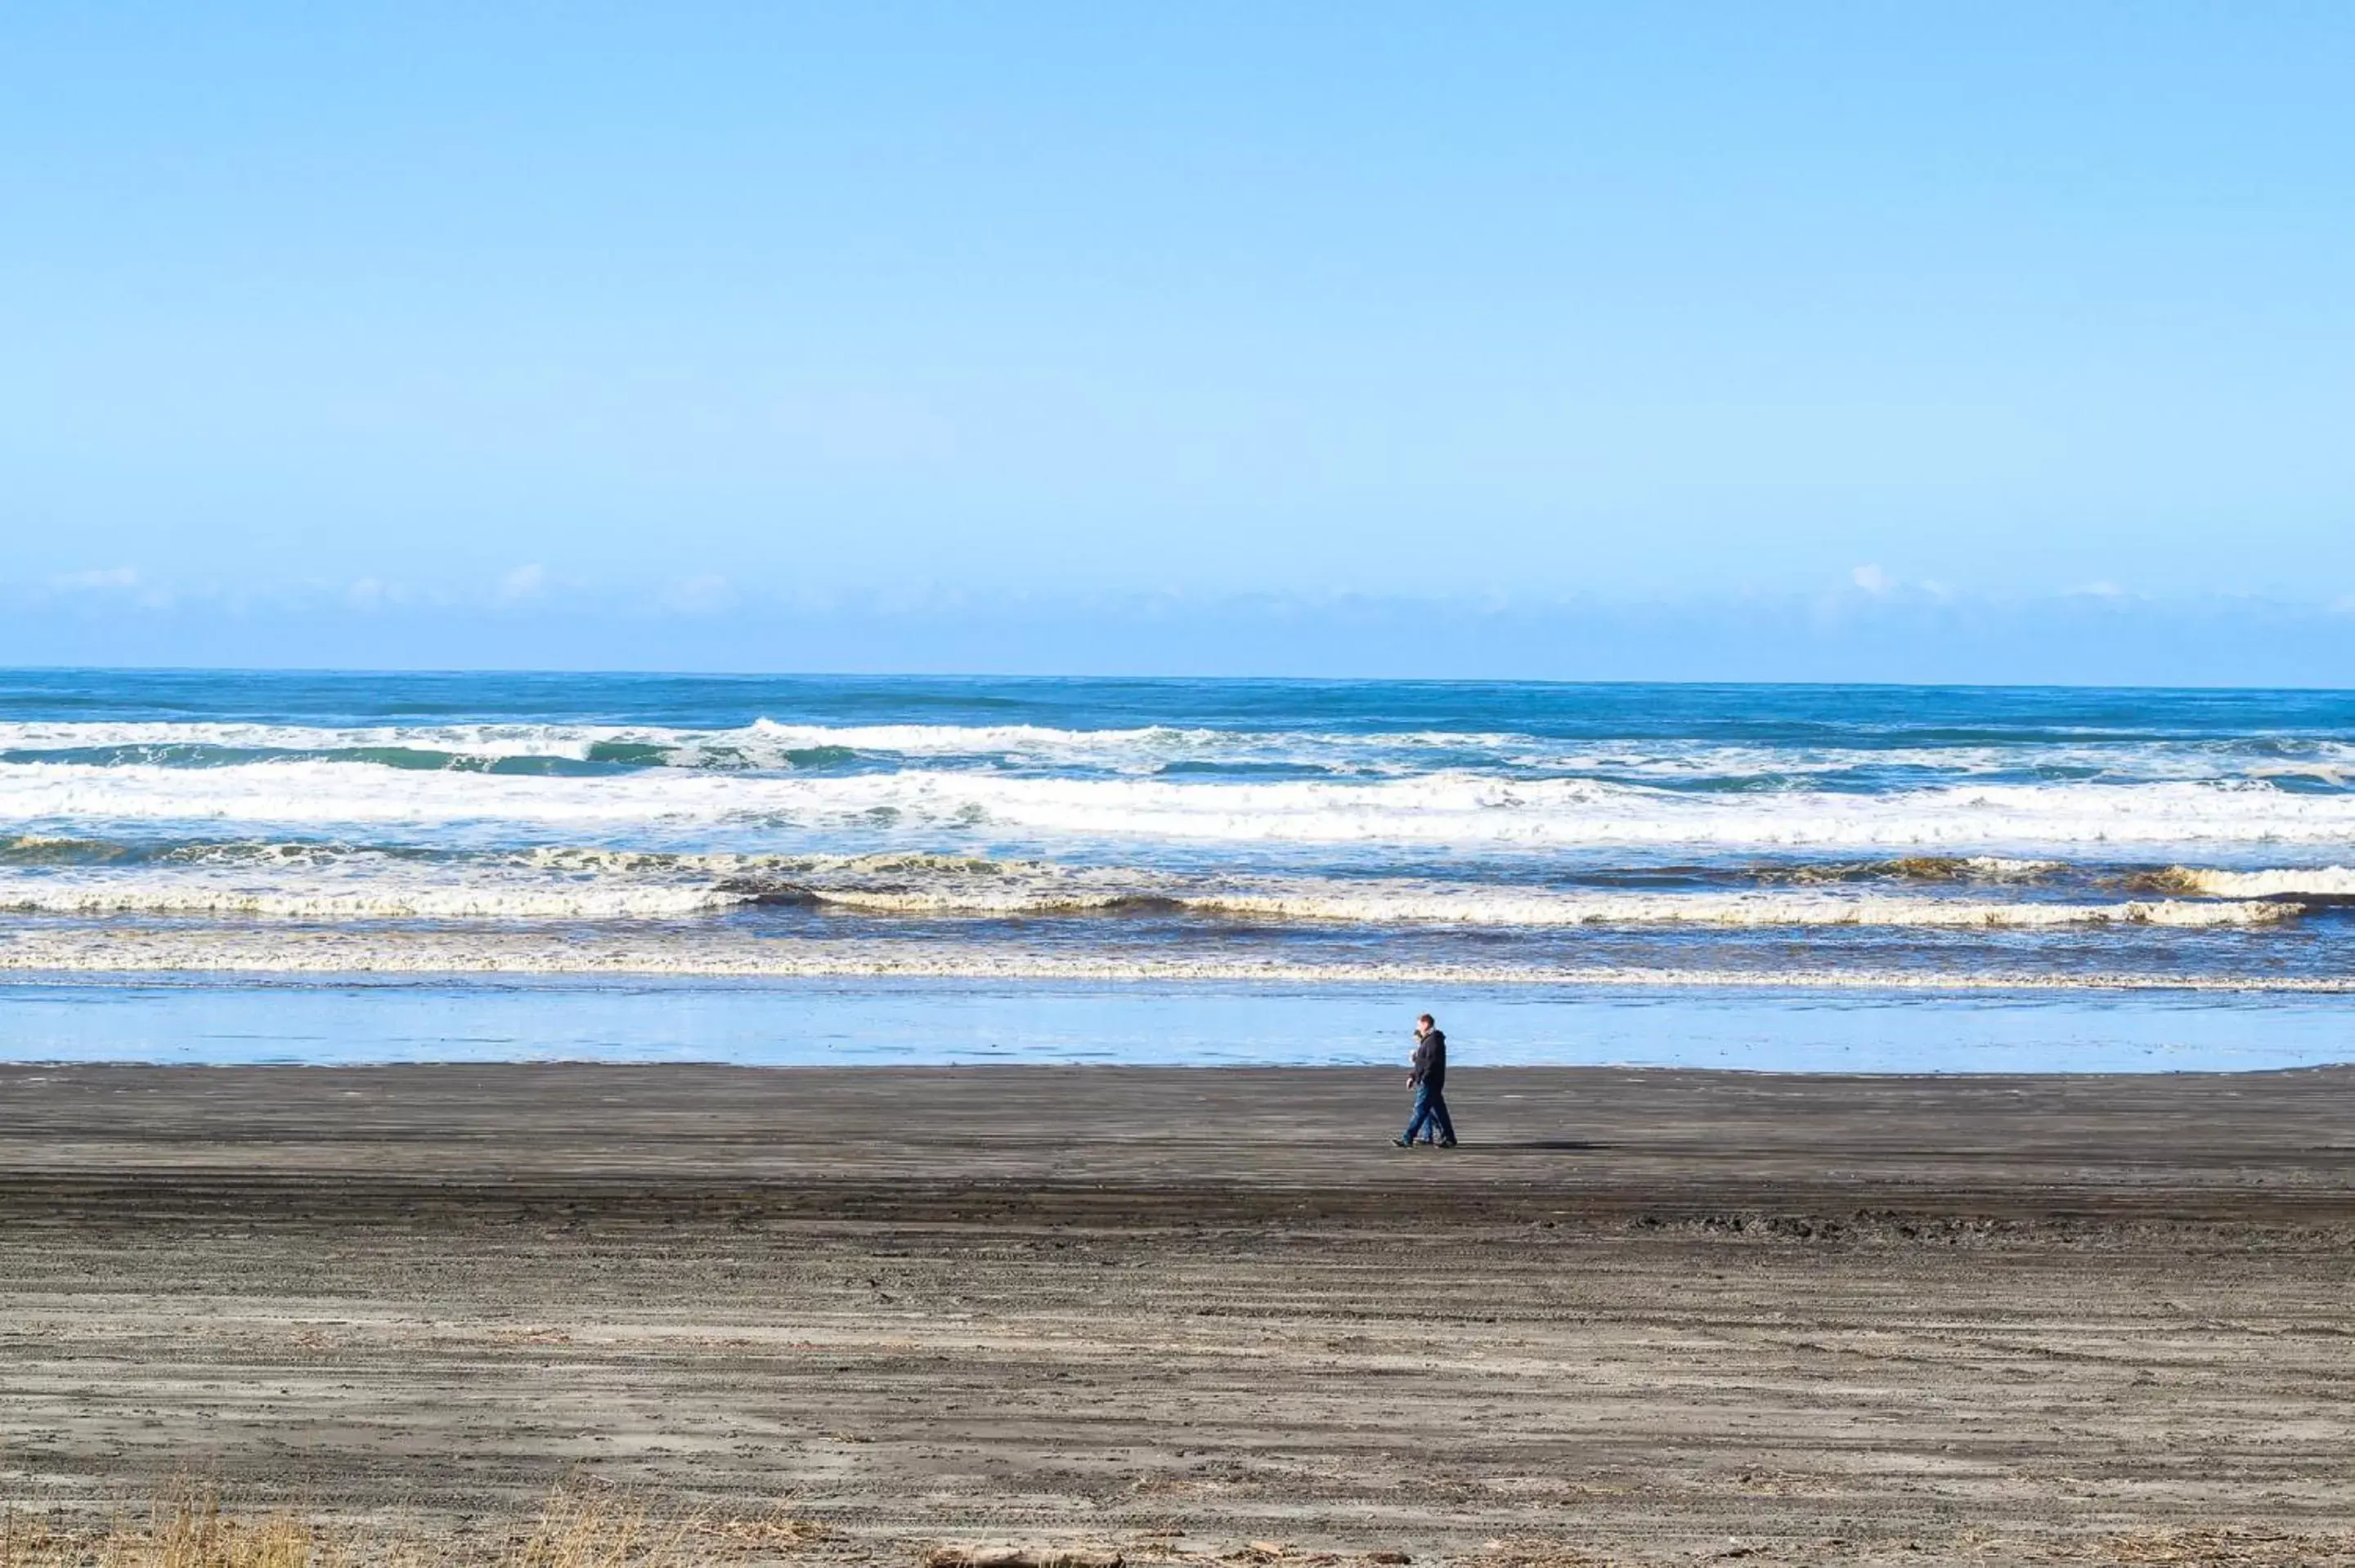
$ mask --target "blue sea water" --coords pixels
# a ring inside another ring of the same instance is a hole
[[[20,1057],[381,1059],[507,1054],[795,1059],[1388,1060],[1398,1042],[1380,1021],[1444,997],[1463,1047],[1503,1058],[1890,1068],[2277,1065],[2338,1058],[2355,890],[2355,694],[1850,687],[30,671],[0,673],[0,1053]]]
[[[0,985],[9,1061],[236,1065],[541,1060],[724,1062],[757,1065],[978,1065],[1036,1062],[1176,1065],[1397,1065],[1417,1012],[1438,1013],[1464,1065],[1594,1065],[1833,1073],[2073,1073],[2277,1070],[2355,1059],[2344,1003],[2313,997],[2015,996],[1578,989],[1357,986],[1309,991],[1209,983],[1182,988],[943,980],[765,981],[534,980],[466,983],[417,980],[290,986],[232,980],[121,981],[64,977]]]

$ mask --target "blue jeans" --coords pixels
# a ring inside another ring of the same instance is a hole
[[[1426,1129],[1435,1129],[1441,1141],[1454,1143],[1455,1137],[1443,1095],[1437,1086],[1426,1084],[1418,1086],[1412,1115],[1404,1135],[1404,1140],[1412,1144]]]

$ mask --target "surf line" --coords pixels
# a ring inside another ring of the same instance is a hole
[[[1572,967],[1315,963],[1144,957],[1117,960],[1035,952],[911,953],[846,944],[773,954],[730,945],[504,939],[493,935],[399,937],[332,933],[154,933],[115,930],[0,935],[0,971],[21,974],[397,976],[413,980],[474,975],[616,976],[688,979],[881,980],[1266,984],[1295,986],[1413,985],[1936,992],[2355,994],[2355,977],[2106,972],[2077,974],[1867,969],[1773,969],[1621,966]]]

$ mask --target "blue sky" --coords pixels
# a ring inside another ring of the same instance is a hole
[[[2339,5],[1870,7],[1850,5],[466,6],[16,7],[0,16],[0,660],[960,668],[1340,673],[2355,681],[2355,10]]]

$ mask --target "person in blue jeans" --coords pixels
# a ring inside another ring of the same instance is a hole
[[[1427,1144],[1435,1132],[1438,1148],[1454,1148],[1457,1141],[1444,1097],[1446,1055],[1446,1039],[1428,1012],[1418,1019],[1410,1084],[1417,1091],[1412,1115],[1404,1134],[1393,1141],[1400,1148],[1412,1147],[1420,1135]]]

